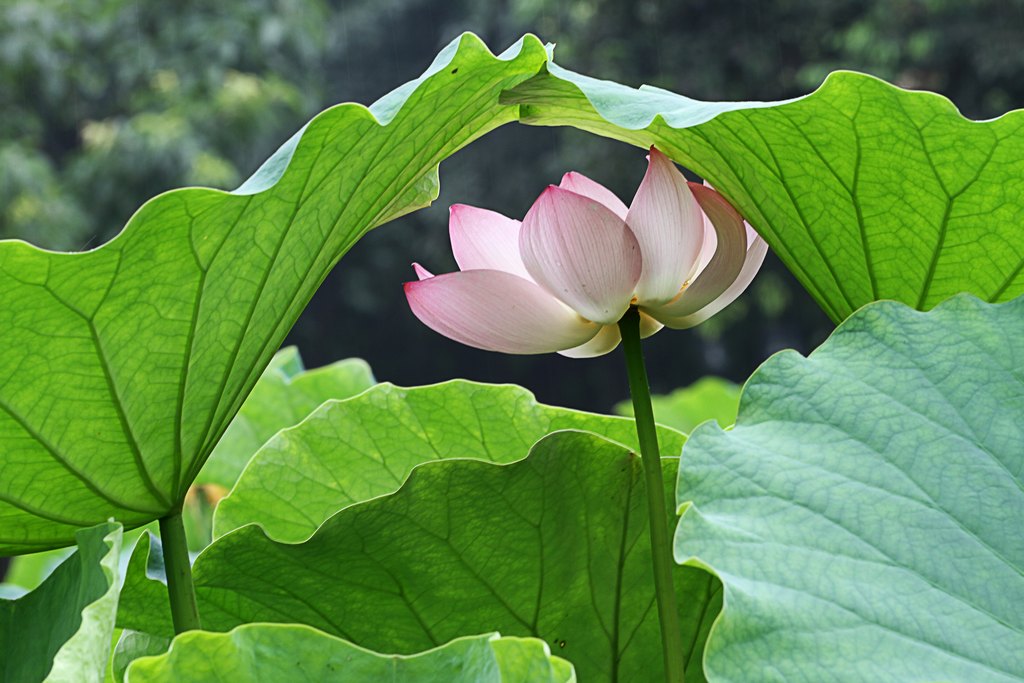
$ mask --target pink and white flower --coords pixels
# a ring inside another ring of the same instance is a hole
[[[651,147],[647,172],[629,208],[605,187],[576,172],[567,173],[558,186],[548,186],[520,222],[489,210],[460,205],[450,207],[450,239],[459,272],[434,276],[417,263],[413,266],[419,279],[403,286],[413,313],[428,326],[447,337],[476,348],[515,354],[559,353],[571,357],[592,357],[613,351],[621,339],[617,323],[632,304],[640,310],[642,336],[650,336],[665,326],[677,329],[692,327],[714,315],[738,297],[750,283],[766,256],[767,244],[720,194],[708,186],[688,182],[667,157]]]

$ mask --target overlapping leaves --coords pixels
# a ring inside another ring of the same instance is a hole
[[[464,36],[444,50],[423,77],[401,87],[369,108],[342,104],[316,117],[235,193],[192,189],[170,192],[144,205],[120,236],[97,250],[79,254],[49,253],[19,242],[0,243],[0,341],[0,375],[5,378],[0,404],[0,552],[25,552],[70,543],[76,530],[113,516],[133,527],[162,515],[179,502],[294,320],[333,264],[366,230],[429,202],[436,192],[436,166],[443,158],[486,131],[521,116],[525,122],[574,125],[646,146],[653,143],[707,177],[736,203],[834,319],[840,320],[862,303],[886,296],[925,308],[962,289],[992,300],[1005,300],[1024,290],[1023,248],[1014,231],[1024,215],[1022,116],[1013,113],[993,122],[968,123],[941,97],[904,91],[856,74],[835,74],[818,92],[796,101],[768,104],[701,103],[653,88],[638,91],[580,76],[550,64],[540,42],[529,36],[496,60],[474,36]]]
[[[543,405],[526,390],[512,385],[489,385],[457,380],[442,384],[411,389],[382,384],[353,399],[328,402],[298,426],[280,434],[259,451],[229,496],[222,501],[216,512],[214,533],[216,537],[249,523],[258,523],[272,539],[294,543],[305,540],[329,517],[343,507],[395,491],[416,465],[446,458],[473,458],[503,464],[522,459],[536,441],[552,431],[567,429],[591,431],[636,448],[635,424],[629,420]],[[678,454],[685,439],[681,433],[663,427],[658,432],[664,454]]]
[[[197,478],[197,483],[204,484],[211,483],[230,488],[254,453],[278,431],[297,424],[325,401],[351,397],[373,386],[375,382],[372,372],[367,364],[359,359],[342,360],[320,368],[305,370],[297,347],[287,347],[276,354],[230,424]]]
[[[637,456],[625,447],[583,432],[564,431],[543,438],[525,460],[501,466],[475,460],[447,459],[418,466],[398,492],[346,508],[325,522],[307,541],[297,544],[274,542],[253,524],[220,537],[200,555],[195,564],[196,588],[205,628],[226,630],[250,621],[301,622],[374,650],[413,652],[438,645],[460,635],[493,628],[506,635],[533,636],[549,642],[554,652],[572,662],[582,680],[598,681],[658,679],[661,660],[642,474]],[[720,603],[720,588],[712,577],[696,568],[678,567],[676,575],[691,680],[701,680],[700,663],[704,639]],[[161,584],[145,577],[145,545],[129,567],[119,619],[124,627],[164,634],[170,627]],[[678,459],[664,459],[669,498]]]
[[[171,511],[181,499],[306,302],[340,256],[366,231],[435,197],[437,163],[472,139],[520,114],[526,122],[573,125],[644,146],[654,144],[706,177],[735,202],[835,321],[875,298],[892,298],[925,310],[959,290],[1002,302],[1024,291],[1024,245],[1017,233],[1024,216],[1024,117],[1014,113],[991,122],[966,122],[943,98],[899,90],[863,75],[835,74],[812,96],[775,104],[705,104],[652,88],[637,91],[573,74],[547,62],[541,43],[529,37],[497,60],[472,36],[444,50],[425,75],[367,108],[345,104],[319,115],[234,194],[195,189],[171,192],[144,205],[117,239],[92,252],[59,255],[16,242],[0,243],[0,553],[22,552],[68,544],[79,530],[111,517],[135,527]],[[821,670],[869,678],[1008,680],[1024,675],[1021,566],[1022,497],[1021,302],[993,309],[965,297],[922,317],[890,303],[866,309],[808,362],[781,355],[749,387],[738,427],[728,435],[706,426],[688,446],[679,502],[695,501],[678,537],[680,559],[696,554],[725,580],[728,607],[706,653],[710,674],[723,680],[816,678]],[[540,442],[528,460],[507,465],[450,460],[465,443],[419,451],[390,473],[391,456],[364,446],[336,450],[298,430],[268,447],[262,487],[286,481],[284,459],[306,448],[307,464],[367,480],[314,490],[309,481],[252,501],[245,516],[296,540],[299,544],[276,543],[253,525],[226,534],[199,558],[196,574],[204,620],[218,630],[255,620],[302,622],[381,650],[417,651],[469,632],[493,631],[542,637],[575,662],[587,680],[656,678],[657,635],[636,458],[624,447],[580,433],[559,433]],[[678,570],[693,675],[719,600],[715,582],[694,568]],[[160,633],[165,595],[137,572],[128,585],[130,625]],[[55,617],[62,628],[96,617],[95,633],[105,632],[111,586],[110,572],[91,573],[88,600]],[[20,661],[60,663],[73,636]],[[338,402],[314,417],[337,436],[339,424]],[[480,448],[462,454],[510,463],[487,452],[488,439],[469,424]],[[470,413],[437,428],[459,435]],[[394,489],[411,470],[412,478],[393,495],[351,505]],[[373,461],[373,477],[345,458]],[[302,520],[306,494],[319,498]],[[383,419],[377,428],[403,436]],[[436,439],[428,426],[416,438]]]
[[[122,537],[121,527],[113,522],[80,531],[77,535],[77,549],[38,588],[16,600],[0,600],[0,681],[42,681],[76,683],[99,683],[104,678],[118,604],[119,574],[118,560]]]

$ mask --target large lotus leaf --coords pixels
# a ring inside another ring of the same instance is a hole
[[[177,637],[168,653],[158,656],[141,658],[131,664],[125,680],[129,683],[172,683],[185,680],[194,683],[231,681],[275,683],[281,681],[317,683],[334,680],[401,683],[571,683],[576,680],[570,663],[552,656],[545,643],[534,639],[504,638],[494,635],[463,637],[426,652],[410,656],[378,654],[307,626],[288,624],[246,624],[228,633],[190,632]]]
[[[411,653],[438,645],[462,634],[494,629],[508,635],[538,637],[551,644],[553,652],[572,661],[582,681],[644,681],[662,678],[659,628],[653,588],[644,485],[638,457],[627,448],[588,433],[565,430],[539,440],[527,459],[506,465],[451,459],[419,465],[396,493],[348,507],[326,521],[308,541],[299,544],[275,543],[253,524],[220,537],[195,560],[194,577],[204,628],[223,631],[250,621],[294,622],[307,624],[371,649]],[[699,681],[704,638],[720,606],[720,584],[699,568],[677,567],[676,578],[690,680]],[[145,545],[140,545],[129,568],[118,620],[126,627],[153,633],[169,633],[167,607],[159,608],[163,585],[145,577]],[[665,458],[666,481],[674,481],[678,458]],[[670,482],[664,495],[674,497]]]
[[[536,440],[556,430],[575,429],[593,432],[634,448],[638,447],[634,421],[538,404],[531,392],[513,385],[490,385],[458,380],[425,387],[403,388],[384,383],[351,400],[328,402],[304,422],[273,439],[256,455],[229,496],[223,499],[215,512],[215,537],[252,522],[260,524],[269,537],[279,541],[299,542],[308,538],[329,517],[345,506],[396,491],[417,464],[454,457],[509,463],[524,458]],[[678,455],[686,437],[666,427],[658,431],[663,454]]]
[[[54,253],[17,241],[0,242],[0,474],[0,553],[21,553],[70,544],[77,529],[114,517],[130,528],[164,515],[178,503],[317,286],[354,241],[373,227],[428,203],[436,196],[438,163],[479,135],[514,119],[517,108],[498,105],[499,92],[536,73],[548,57],[542,44],[529,36],[496,59],[476,37],[467,34],[444,49],[424,76],[401,87],[368,108],[354,104],[341,104],[318,115],[237,190],[183,189],[164,194],[143,205],[116,239],[85,253]]]
[[[1024,241],[1019,238],[1024,211],[1024,112],[1013,112],[993,121],[975,122],[963,118],[949,101],[932,93],[906,91],[869,76],[847,72],[833,73],[815,93],[795,100],[770,103],[718,103],[697,101],[653,87],[632,88],[583,76],[550,64],[547,72],[507,93],[506,101],[522,103],[521,121],[541,125],[570,125],[645,147],[654,145],[710,181],[737,206],[835,322],[841,321],[862,305],[878,299],[894,299],[924,310],[963,290],[989,301],[1006,301],[1024,291]]]
[[[659,423],[687,433],[706,420],[715,420],[722,427],[731,426],[735,421],[739,405],[740,389],[736,384],[717,377],[709,376],[700,379],[689,386],[674,390],[669,395],[652,395],[652,404],[655,420]],[[615,412],[625,416],[633,416],[633,407],[631,401],[623,401],[615,406]]]
[[[694,555],[716,572],[725,584],[725,609],[709,640],[705,664],[714,681],[954,681],[977,683],[1024,680],[1024,384],[1024,298],[996,306],[962,295],[924,314],[890,301],[872,305],[855,314],[809,359],[787,351],[769,360],[746,384],[737,425],[727,433],[710,424],[696,430],[686,445],[679,483],[679,503],[693,502],[679,524],[675,553],[680,562]]]
[[[119,524],[105,523],[76,533],[77,551],[65,560],[38,588],[16,600],[0,600],[0,681],[43,681],[77,683],[99,682],[104,680],[118,603],[119,573],[118,561],[123,531]]]
[[[306,371],[296,347],[287,347],[276,354],[217,444],[196,480],[200,484],[214,483],[230,489],[253,454],[279,430],[297,424],[326,400],[352,397],[376,384],[370,367],[361,359],[347,359],[319,368]]]

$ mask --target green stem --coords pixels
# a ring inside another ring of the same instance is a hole
[[[646,488],[656,596],[661,629],[664,664],[667,683],[684,683],[684,648],[681,634],[673,576],[674,563],[665,502],[663,474],[648,381],[641,348],[639,310],[632,306],[619,322],[625,356]]]
[[[182,517],[180,508],[177,511],[159,520],[160,535],[163,549],[169,599],[173,624],[176,635],[189,630],[197,630],[201,628]]]

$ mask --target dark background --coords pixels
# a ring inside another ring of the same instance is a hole
[[[528,31],[556,44],[558,62],[577,71],[636,86],[644,82],[700,99],[782,99],[811,92],[831,69],[864,70],[906,87],[933,89],[950,97],[968,117],[993,117],[1024,103],[1024,2],[1017,0],[782,0],[776,1],[480,0],[244,0],[152,2],[117,0],[0,0],[0,238],[22,238],[46,247],[72,250],[94,247],[115,234],[144,199],[184,184],[234,188],[314,113],[338,101],[370,102],[421,72],[443,46],[463,31],[477,32],[497,53]],[[455,269],[447,242],[447,206],[455,202],[477,204],[520,218],[540,191],[567,170],[578,170],[610,186],[628,203],[645,169],[643,151],[576,131],[507,125],[441,165],[442,194],[434,206],[370,233],[340,262],[289,336],[311,367],[352,355],[368,359],[379,379],[409,385],[460,377],[525,385],[546,402],[604,411],[627,394],[618,353],[594,360],[506,356],[467,349],[434,333],[413,319],[399,285],[413,276],[407,264],[416,259],[436,273]],[[807,353],[833,328],[786,270],[771,255],[752,287],[737,303],[695,331],[663,331],[647,343],[653,389],[663,393],[710,373],[741,381],[772,352],[788,346]]]

